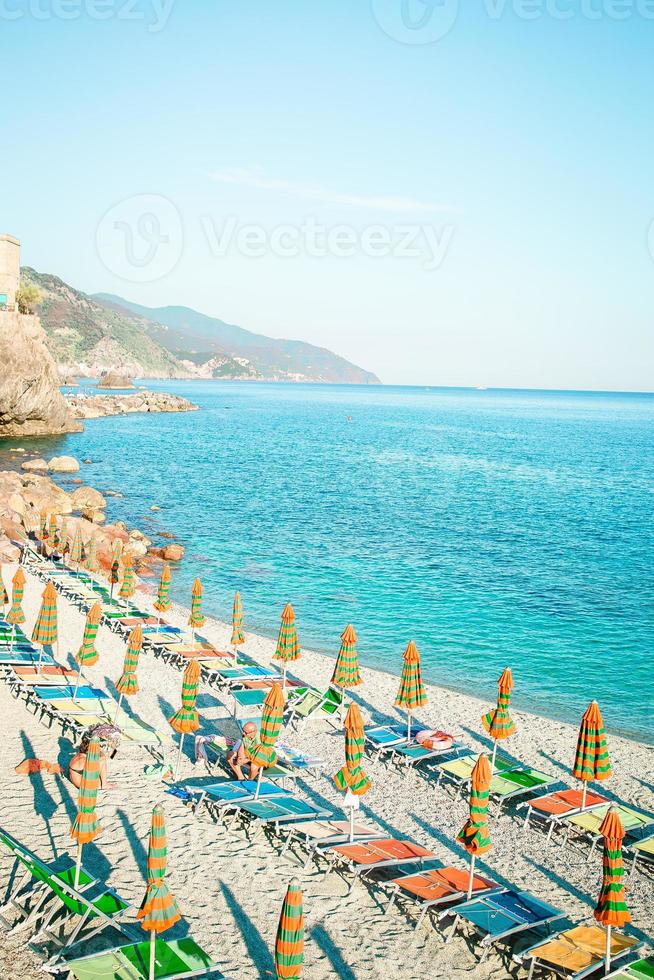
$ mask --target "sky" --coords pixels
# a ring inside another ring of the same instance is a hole
[[[654,387],[654,135],[654,0],[331,0],[323,3],[282,0],[1,0],[3,151],[0,155],[0,230],[21,238],[23,264],[54,274],[84,292],[112,292],[148,306],[186,305],[266,335],[302,339],[334,350],[390,383],[652,391]]]

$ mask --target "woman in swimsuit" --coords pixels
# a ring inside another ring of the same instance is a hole
[[[90,741],[90,736],[86,733],[82,739],[79,751],[71,760],[69,766],[69,778],[72,784],[79,790],[80,787]],[[100,767],[100,789],[107,789],[113,788],[113,785],[107,781],[107,757],[101,750],[99,763]]]

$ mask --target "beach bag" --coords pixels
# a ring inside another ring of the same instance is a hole
[[[454,741],[453,736],[445,732],[438,730],[425,730],[418,733],[415,740],[424,748],[430,750],[445,750],[451,748]]]

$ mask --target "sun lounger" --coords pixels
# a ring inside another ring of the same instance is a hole
[[[213,815],[221,817],[230,811],[230,804],[248,802],[257,798],[266,799],[271,797],[280,796],[287,797],[287,793],[283,788],[268,780],[262,779],[257,792],[257,780],[226,780],[222,782],[202,787],[198,795],[194,797],[193,812],[197,813],[198,809],[204,805]]]
[[[526,808],[526,813],[523,827],[526,831],[531,821],[544,822],[548,827],[548,833],[547,837],[549,841],[559,818],[573,815],[581,812],[582,796],[582,791],[577,789],[565,789],[552,792],[519,805],[517,809]],[[587,791],[585,811],[609,803],[607,798],[597,793]]]
[[[449,744],[434,748],[428,748],[415,742],[408,744],[392,747],[391,752],[393,761],[403,764],[408,768],[436,758],[453,757],[467,750],[462,744],[453,741]]]
[[[626,846],[625,853],[633,855],[633,860],[630,872],[632,875],[639,861],[651,869],[654,869],[654,834],[653,834]]]
[[[529,962],[529,980],[533,977],[535,970],[540,968],[549,975],[553,973],[568,980],[583,980],[587,977],[603,973],[606,945],[606,930],[597,925],[589,926],[579,925],[559,933],[545,942],[531,947],[522,953],[519,957],[523,964]],[[614,929],[611,936],[611,960],[614,962],[629,955],[640,943],[636,939]]]
[[[478,755],[471,752],[469,754],[460,756],[451,760],[446,760],[436,764],[435,769],[438,773],[437,786],[444,782],[452,783],[457,789],[457,796],[467,786],[471,778],[472,771],[478,759]],[[494,774],[507,772],[514,768],[518,768],[518,764],[514,764],[502,758],[496,758],[494,770]]]
[[[471,926],[481,938],[482,953],[480,960],[484,959],[495,944],[511,941],[517,934],[531,930],[545,930],[554,922],[565,917],[563,913],[527,892],[504,889],[478,896],[444,911],[438,920],[453,916],[453,922],[446,941],[450,941],[461,922]]]
[[[55,661],[51,654],[44,652],[41,655],[36,648],[24,648],[22,649],[14,649],[13,653],[5,652],[0,650],[0,665],[5,665],[9,666],[16,665],[34,665],[38,664],[40,659],[42,664],[54,665]]]
[[[269,684],[265,687],[252,689],[248,688],[244,688],[236,690],[232,689],[230,692],[233,699],[234,707],[233,713],[236,718],[237,708],[261,708],[269,691]],[[292,706],[298,699],[302,697],[308,688],[292,687],[286,689],[286,707]]]
[[[413,863],[423,863],[436,857],[433,852],[411,841],[388,838],[368,842],[337,845],[323,849],[323,853],[328,853],[334,867],[339,867],[348,871],[352,876],[349,888],[350,892],[359,879],[379,872]]]
[[[351,825],[349,820],[315,820],[280,827],[281,834],[285,836],[285,841],[280,853],[282,857],[290,847],[297,843],[302,845],[307,852],[305,867],[306,869],[313,858],[321,853],[321,848],[330,847],[337,844],[358,843],[386,837],[384,831],[368,825],[355,823]]]
[[[593,809],[557,820],[562,826],[564,831],[562,846],[566,845],[573,835],[590,841],[591,846],[588,858],[589,860],[598,842],[601,838],[600,827],[605,816],[610,806],[615,809],[627,836],[635,834],[654,823],[654,816],[645,813],[626,806],[622,804],[606,804]]]
[[[246,679],[267,678],[272,678],[281,681],[283,676],[278,672],[262,666],[250,664],[238,664],[232,667],[217,667],[211,672],[210,683],[217,686],[224,687],[230,687]]]
[[[430,910],[439,909],[446,905],[451,905],[467,897],[470,875],[470,871],[448,866],[426,870],[416,873],[410,872],[387,883],[392,895],[384,914],[390,912],[397,898],[401,897],[417,904],[420,912],[415,924],[415,930],[419,929]],[[499,887],[494,882],[480,875],[473,875],[473,894],[477,896]]]
[[[150,944],[147,940],[135,944],[125,945],[65,962],[60,968],[62,975],[79,980],[110,980],[149,980]],[[206,976],[218,971],[219,967],[205,951],[189,936],[174,942],[156,938],[154,980],[181,980],[185,978]]]
[[[542,772],[527,766],[522,766],[493,776],[490,786],[490,797],[498,802],[498,813],[505,803],[545,788],[552,785],[558,780],[558,776]]]
[[[270,828],[276,833],[281,825],[304,820],[312,820],[321,819],[332,815],[330,811],[317,805],[294,796],[281,794],[271,799],[259,799],[248,801],[231,803],[227,806],[232,812],[232,821],[227,825],[230,830],[236,819],[244,820],[250,824],[256,823],[257,829]]]
[[[609,978],[613,978],[613,980],[652,980],[654,977],[654,957],[646,957],[621,967],[616,971],[612,971],[605,980]]]
[[[343,694],[340,690],[330,686],[324,693],[310,689],[291,706],[291,712],[289,718],[289,723],[295,723],[298,728],[304,728],[310,718],[331,718],[335,717],[341,720],[344,714]]]
[[[407,723],[398,723],[394,724],[369,727],[364,729],[366,747],[377,758],[384,754],[392,751],[395,747],[408,744],[409,738],[409,729]],[[410,731],[410,735],[413,739],[419,731],[425,730],[429,727],[413,721]]]
[[[0,844],[8,850],[16,862],[23,867],[25,873],[14,885],[0,912],[10,907],[20,914],[21,928],[31,928],[33,939],[43,936],[60,947],[56,956],[50,959],[49,965],[59,959],[65,951],[79,941],[82,934],[85,941],[108,926],[115,926],[126,917],[130,907],[115,891],[92,878],[85,869],[81,869],[78,888],[74,888],[75,874],[75,862],[67,856],[62,861],[49,864],[43,861],[6,831],[0,829]],[[76,920],[73,930],[66,935],[65,927]]]

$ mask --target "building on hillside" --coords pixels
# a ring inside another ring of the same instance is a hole
[[[0,234],[0,310],[13,310],[15,306],[15,299],[20,279],[20,241],[8,234]]]

